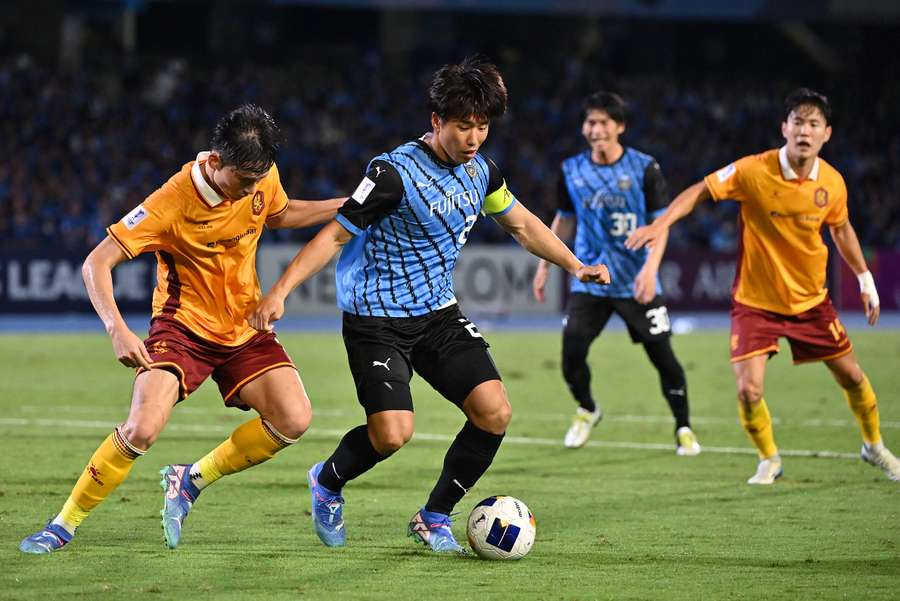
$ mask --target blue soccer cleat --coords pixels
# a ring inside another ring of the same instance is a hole
[[[70,542],[73,538],[73,534],[64,529],[62,526],[49,522],[44,529],[29,536],[21,541],[19,549],[24,553],[37,554],[46,554],[59,550]]]
[[[411,519],[408,526],[408,535],[438,553],[448,553],[467,554],[466,550],[459,545],[454,536],[451,529],[452,521],[450,515],[433,512],[427,512],[423,506]]]
[[[161,512],[163,529],[167,546],[171,549],[176,548],[179,543],[184,522],[200,492],[190,480],[190,471],[191,465],[168,465],[161,470],[162,479],[160,483],[165,492],[164,506]]]
[[[324,463],[317,463],[311,467],[308,473],[308,481],[311,497],[311,512],[315,532],[319,538],[326,546],[333,547],[344,546],[346,538],[342,514],[344,499],[341,495],[318,484],[318,477]]]

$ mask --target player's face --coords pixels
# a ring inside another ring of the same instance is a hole
[[[807,159],[816,157],[825,143],[831,138],[832,127],[826,123],[825,116],[819,108],[811,105],[802,105],[793,110],[782,124],[782,133],[787,143],[787,149],[789,156],[799,159]]]
[[[452,119],[445,121],[433,113],[432,123],[437,145],[437,150],[440,158],[454,164],[466,163],[473,159],[475,155],[487,137],[489,130],[489,121],[474,116],[464,119]],[[440,157],[441,152],[445,155]]]
[[[625,131],[625,125],[614,120],[603,110],[592,109],[587,112],[582,127],[582,133],[587,142],[593,150],[604,152],[615,147],[618,143],[619,136]]]
[[[260,181],[265,177],[266,173],[253,172],[240,169],[233,165],[223,165],[221,158],[217,153],[213,152],[209,155],[208,163],[211,168],[210,178],[216,189],[224,197],[230,200],[237,200],[255,193]]]

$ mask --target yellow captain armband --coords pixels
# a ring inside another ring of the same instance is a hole
[[[504,214],[510,210],[517,201],[514,195],[508,189],[504,181],[502,185],[495,191],[485,197],[482,213],[486,215],[496,216]]]

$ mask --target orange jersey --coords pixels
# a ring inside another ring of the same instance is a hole
[[[801,181],[787,162],[785,149],[775,149],[760,154],[747,156],[703,179],[714,200],[734,200],[740,202],[740,253],[733,292],[734,299],[745,305],[785,315],[796,315],[816,306],[826,298],[825,280],[828,252],[820,232],[823,223],[834,227],[848,221],[847,190],[840,172],[818,157],[808,178]]]
[[[221,198],[202,177],[200,170],[208,153],[201,153],[121,220],[107,228],[108,233],[130,259],[145,251],[155,251],[157,258],[157,284],[153,297],[153,316],[168,315],[179,321],[200,337],[222,345],[237,346],[249,340],[255,333],[245,318],[261,295],[255,265],[257,244],[267,219],[286,210],[289,203],[274,165],[259,184],[255,194],[234,201]]]

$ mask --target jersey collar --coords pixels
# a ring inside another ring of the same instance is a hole
[[[787,156],[787,145],[781,147],[778,153],[779,162],[783,178],[788,181],[800,180],[798,175],[790,165]],[[814,164],[807,178],[809,180],[816,181],[819,173],[820,161],[818,157],[816,157]]]
[[[430,131],[414,141],[425,152],[430,156],[430,158],[440,166],[453,170],[460,166],[460,165],[448,163],[440,159],[429,144],[426,141],[429,137],[433,135]]]
[[[215,207],[222,203],[224,199],[210,186],[204,178],[201,172],[201,163],[206,161],[210,153],[209,151],[199,152],[191,171],[191,175],[193,183],[203,199],[210,207]]]

